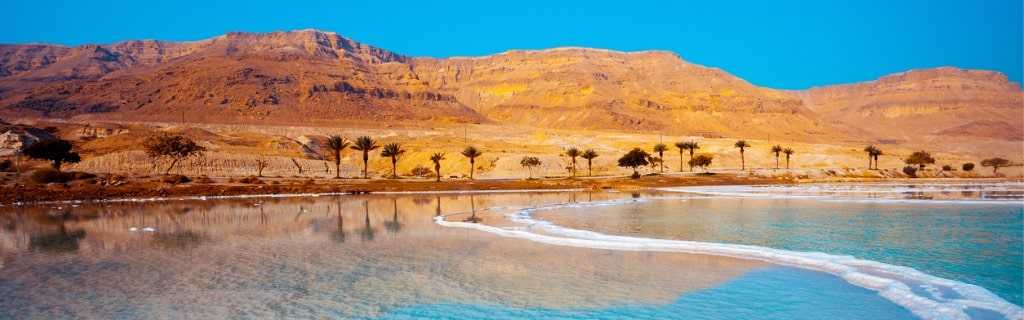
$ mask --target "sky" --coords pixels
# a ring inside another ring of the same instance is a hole
[[[723,70],[757,85],[778,89],[803,89],[819,86],[867,81],[906,70],[948,66],[999,71],[1020,84],[1024,70],[1024,9],[1021,0],[892,0],[658,1],[637,0],[623,1],[428,1],[271,1],[253,0],[234,3],[207,0],[147,1],[11,1],[0,4],[5,13],[0,21],[0,43],[106,44],[135,39],[174,41],[203,40],[232,31],[263,32],[314,29],[334,32],[362,43],[406,55],[436,57],[489,55],[515,49],[542,49],[571,46],[627,51],[662,50],[674,52],[686,61]]]

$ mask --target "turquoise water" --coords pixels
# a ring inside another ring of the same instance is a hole
[[[556,319],[808,319],[915,319],[913,315],[906,310],[885,300],[872,291],[846,286],[841,279],[824,274],[792,268],[779,267],[749,272],[742,277],[723,284],[715,288],[685,294],[665,305],[625,305],[608,308],[589,309],[577,308],[556,309],[552,308],[510,308],[506,306],[491,304],[454,304],[450,303],[412,306],[399,309],[384,315],[384,319],[432,319],[456,317],[463,318],[531,319],[535,318]]]
[[[871,256],[872,260],[915,267],[962,263],[961,255],[985,260],[994,283],[1020,283],[1020,235],[996,228],[979,235],[972,226],[993,222],[947,204],[710,198],[698,198],[670,193],[639,194],[554,192],[545,193],[318,196],[0,206],[0,319],[127,318],[502,318],[905,319],[935,311],[906,308],[893,301],[901,296],[826,271],[777,265],[770,259],[728,257],[710,241],[758,245],[750,251],[771,253],[770,248]],[[525,210],[566,227],[631,237],[587,240],[588,234],[554,234],[522,227],[515,216]],[[927,273],[976,284],[957,275],[976,276],[978,266],[972,262]],[[699,240],[698,248],[710,247],[713,254],[666,250],[679,247],[650,238]],[[993,214],[1006,230],[1021,229],[1003,213]],[[965,313],[978,318],[1001,316],[973,307]],[[978,253],[970,251],[1010,242],[1010,248]],[[925,226],[911,218],[942,214]],[[965,245],[966,249],[907,249]],[[989,203],[972,208],[1004,208],[1008,206]],[[463,223],[469,216],[481,223]]]
[[[1024,243],[1021,204],[976,202],[936,202],[844,201],[828,200],[695,197],[665,199],[631,203],[627,205],[579,209],[567,209],[537,214],[542,217],[568,227],[614,234],[698,241],[743,244],[799,251],[809,251],[851,256],[895,265],[911,267],[932,275],[982,286],[1020,307],[1024,302]]]

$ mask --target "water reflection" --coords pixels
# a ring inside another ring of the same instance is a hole
[[[393,198],[392,200],[393,206],[393,213],[391,221],[386,222],[385,226],[389,233],[396,235],[401,231],[401,225],[398,221],[398,216],[397,199]],[[419,204],[419,202],[414,199],[415,203]]]
[[[375,237],[375,229],[371,225],[367,203],[364,201],[365,223],[364,227],[360,233],[362,241],[373,241]]]
[[[592,197],[597,202],[630,195],[603,193],[567,197],[565,193],[531,194],[381,196],[377,195],[190,201],[99,203],[57,208],[50,206],[0,207],[0,262],[0,318],[300,318],[375,317],[405,305],[449,302],[498,304],[515,307],[578,308],[670,303],[686,292],[708,288],[766,265],[756,262],[709,256],[611,251],[550,246],[463,229],[446,228],[433,223],[436,216],[451,213],[466,213],[452,218],[497,221],[502,211],[489,208],[558,204]],[[378,237],[376,232],[382,229],[397,236]],[[345,241],[354,232],[362,241]]]
[[[64,225],[60,225],[58,232],[40,234],[31,236],[29,247],[35,250],[54,253],[67,252],[73,252],[78,250],[79,246],[78,241],[86,236],[85,231],[81,230],[68,231]]]
[[[338,243],[344,243],[346,238],[346,233],[344,229],[344,221],[342,213],[342,207],[340,202],[336,202],[337,210],[337,227],[335,231],[331,232],[331,238],[333,242]]]

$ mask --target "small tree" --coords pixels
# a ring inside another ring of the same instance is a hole
[[[528,156],[524,156],[521,160],[520,164],[529,171],[529,179],[532,179],[532,168],[541,165],[541,161],[536,157]]]
[[[659,159],[658,163],[660,167],[660,172],[664,173],[664,165],[662,161],[659,160],[664,159],[663,155],[664,151],[667,151],[668,149],[666,145],[661,143],[658,143],[653,147],[653,151],[657,153],[658,155],[658,159]]]
[[[475,158],[482,155],[482,151],[480,151],[472,146],[470,146],[462,151],[462,155],[469,158],[471,164],[470,179],[473,179],[473,175],[475,170]]]
[[[326,140],[326,145],[332,152],[336,169],[336,178],[340,178],[340,154],[342,150],[349,146],[350,142],[346,140],[346,139],[339,135],[332,135]]]
[[[966,163],[962,165],[963,172],[964,171],[970,171],[974,169],[975,165],[976,164],[970,163]]]
[[[436,181],[440,183],[441,175],[440,170],[441,164],[440,166],[440,161],[445,160],[445,154],[443,153],[435,153],[428,159],[434,163],[435,173],[437,174]]]
[[[909,176],[910,178],[916,177],[916,172],[918,171],[917,167],[911,166],[908,165],[903,168],[903,172]]]
[[[257,177],[262,177],[262,173],[269,163],[269,159],[263,154],[260,154],[256,156],[255,160],[258,172]]]
[[[634,180],[640,178],[640,175],[638,171],[638,168],[649,164],[648,160],[651,156],[647,152],[639,148],[634,148],[625,155],[618,160],[618,166],[623,167],[631,167],[635,173],[631,176]]]
[[[779,162],[780,154],[783,150],[783,148],[779,145],[774,145],[771,150],[771,153],[774,153],[776,158],[776,165],[775,169],[779,169]]]
[[[63,163],[78,163],[81,159],[78,153],[71,152],[72,146],[71,142],[67,140],[57,139],[44,139],[23,147],[21,153],[31,158],[53,161],[53,168],[59,172]]]
[[[707,168],[712,162],[713,156],[705,154],[700,154],[695,157],[689,161],[689,165],[698,167],[703,169],[706,173],[708,172]]]
[[[352,149],[362,151],[363,155],[364,169],[364,179],[368,179],[368,156],[369,152],[378,148],[377,142],[368,136],[361,136],[356,139],[355,143],[351,147]]]
[[[701,149],[698,143],[694,141],[690,141],[688,142],[678,142],[674,144],[679,148],[680,154],[680,171],[682,171],[682,156],[683,150],[689,150],[689,156],[691,160],[694,158],[694,153],[696,149]],[[690,165],[690,170],[692,173],[694,165]]]
[[[400,144],[392,142],[385,145],[380,154],[383,157],[390,157],[393,165],[393,177],[397,179],[397,161],[399,156],[405,153],[405,150],[402,149]]]
[[[980,164],[985,167],[993,167],[993,174],[995,174],[999,167],[1004,167],[1009,165],[1009,160],[997,157],[995,158],[991,158],[982,160]]]
[[[794,155],[794,150],[793,150],[790,148],[786,148],[782,151],[786,156],[786,161],[787,167],[786,165],[787,171],[790,167],[790,158],[793,153]]]
[[[924,170],[926,164],[935,164],[935,159],[927,152],[921,151],[914,152],[909,158],[905,159],[905,163],[909,165],[918,165],[920,170]]]
[[[745,155],[744,157],[745,148],[752,146],[749,144],[744,140],[738,140],[733,146],[740,149],[741,157],[741,170],[745,170]]]
[[[868,153],[869,163],[869,165],[868,170],[872,169],[872,159],[874,155],[878,150],[877,148],[872,145],[870,145],[866,147],[865,146],[864,151]],[[876,166],[877,168],[877,164],[876,162]]]
[[[576,175],[576,158],[580,156],[581,154],[580,150],[576,147],[575,146],[571,146],[567,149],[565,154],[571,158],[572,166],[572,176],[575,177]]]
[[[166,157],[171,159],[171,161],[164,171],[165,175],[169,173],[176,163],[191,156],[201,156],[205,153],[206,148],[198,145],[192,140],[186,137],[179,135],[165,135],[153,136],[148,139],[142,144],[148,156],[154,159]]]
[[[588,176],[592,176],[592,160],[597,157],[600,156],[592,149],[587,149],[582,153],[581,157],[587,160],[588,168]]]

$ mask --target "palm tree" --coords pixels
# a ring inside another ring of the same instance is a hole
[[[361,136],[356,139],[355,144],[350,147],[356,150],[362,151],[363,155],[364,167],[364,179],[368,179],[368,152],[379,148],[376,141],[372,139],[368,136]]]
[[[873,157],[875,165],[875,169],[878,170],[878,157],[881,155],[883,155],[883,153],[881,149],[875,148],[874,153],[873,151],[870,155]]]
[[[734,145],[735,147],[740,149],[741,157],[741,170],[745,170],[745,158],[744,154],[745,148],[750,147],[752,146],[749,144],[744,140],[738,140]]]
[[[673,144],[679,149],[680,160],[679,163],[679,171],[682,172],[683,168],[683,153],[687,148],[688,142],[677,142]]]
[[[774,145],[771,150],[771,152],[775,154],[776,158],[776,168],[774,169],[778,169],[779,167],[779,160],[780,154],[783,150],[783,148],[779,145]]]
[[[434,164],[435,168],[435,172],[437,175],[436,182],[440,182],[441,177],[440,170],[439,172],[441,166],[440,163],[441,160],[445,160],[444,156],[446,155],[443,153],[435,153],[429,158]]]
[[[586,149],[580,156],[588,161],[588,176],[592,176],[592,160],[597,157],[600,156],[592,149]]]
[[[334,157],[334,161],[336,166],[336,178],[340,178],[340,154],[342,150],[349,146],[350,142],[345,139],[339,135],[333,135],[328,138],[326,142],[326,146],[332,151]]]
[[[566,155],[570,157],[571,157],[572,163],[572,176],[575,177],[576,175],[576,158],[581,155],[580,154],[580,150],[576,147],[574,146],[570,146],[566,151]]]
[[[398,157],[406,151],[402,149],[400,144],[392,142],[385,145],[380,154],[383,157],[390,157],[393,165],[393,177],[397,178],[396,168],[397,162]]]
[[[794,152],[791,148],[785,148],[782,152],[786,155],[787,165],[787,170],[789,169],[790,157]]]
[[[695,149],[700,149],[698,142],[694,141],[690,141],[688,142],[678,142],[675,144],[680,150],[680,171],[682,171],[682,153],[684,149],[689,151],[690,160],[692,161],[694,156]],[[693,166],[691,163],[690,168],[691,173],[693,170]]]
[[[659,143],[654,146],[653,151],[658,153],[659,155],[659,159],[664,159],[663,154],[663,152],[668,150],[667,146],[663,143]],[[664,167],[663,160],[660,165],[660,170],[663,174],[664,170]]]
[[[481,156],[482,152],[472,146],[469,146],[460,153],[469,158],[471,163],[470,179],[473,179],[473,175],[475,167],[475,158]]]
[[[872,145],[870,145],[866,147],[862,150],[868,153],[869,161],[869,170],[872,169],[871,162],[875,152],[879,152],[877,151],[879,150]]]

